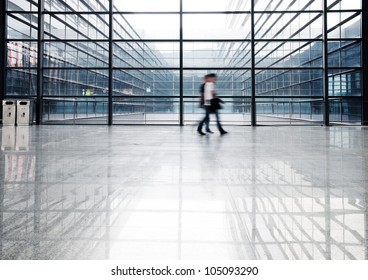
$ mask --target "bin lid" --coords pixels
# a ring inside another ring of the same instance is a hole
[[[3,105],[14,105],[14,101],[12,100],[4,100],[3,103]]]
[[[18,104],[21,105],[27,105],[28,103],[28,101],[19,101]]]

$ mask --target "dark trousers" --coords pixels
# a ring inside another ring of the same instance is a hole
[[[218,110],[211,110],[210,106],[204,106],[205,112],[205,116],[200,122],[198,126],[198,131],[201,131],[204,124],[205,124],[206,128],[206,131],[209,131],[210,113],[214,113],[216,116],[217,127],[221,134],[224,130],[222,127]]]
[[[210,113],[210,108],[209,106],[205,106],[203,107],[205,111],[205,117],[199,122],[198,129],[196,130],[201,131],[202,131],[202,128],[204,124],[207,132],[208,131],[209,131]]]

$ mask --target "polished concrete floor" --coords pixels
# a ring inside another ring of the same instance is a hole
[[[29,127],[1,127],[0,188],[0,259],[203,259],[368,259],[368,128],[354,127],[227,127],[230,133],[222,137],[217,134],[202,136],[197,135],[194,127],[158,126],[33,126]]]

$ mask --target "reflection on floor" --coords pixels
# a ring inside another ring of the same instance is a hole
[[[1,127],[0,187],[0,258],[5,259],[316,259],[368,259],[368,174],[368,129],[357,127],[227,127],[230,133],[222,137],[218,135],[198,136],[194,127],[96,126],[34,126],[30,127]]]

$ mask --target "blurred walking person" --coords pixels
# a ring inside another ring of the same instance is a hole
[[[204,109],[205,111],[205,116],[200,122],[198,126],[197,131],[200,135],[206,135],[206,134],[202,132],[202,128],[204,124],[205,126],[206,132],[209,133],[214,133],[210,130],[209,125],[210,120],[209,111],[206,107],[207,106],[205,100],[206,100],[205,95],[205,86],[206,84],[209,80],[209,74],[208,74],[204,76],[203,81],[203,82],[200,87],[200,107]]]
[[[218,110],[222,108],[221,107],[220,103],[225,103],[219,98],[218,98],[215,87],[215,83],[217,79],[217,75],[213,73],[206,75],[206,81],[204,87],[204,102],[205,116],[201,122],[200,122],[198,127],[197,130],[200,135],[206,135],[202,131],[203,124],[209,123],[210,117],[210,113],[214,113],[216,117],[217,127],[220,133],[220,135],[223,135],[227,133],[223,128],[221,124],[220,118]],[[208,128],[207,132],[212,133]]]

